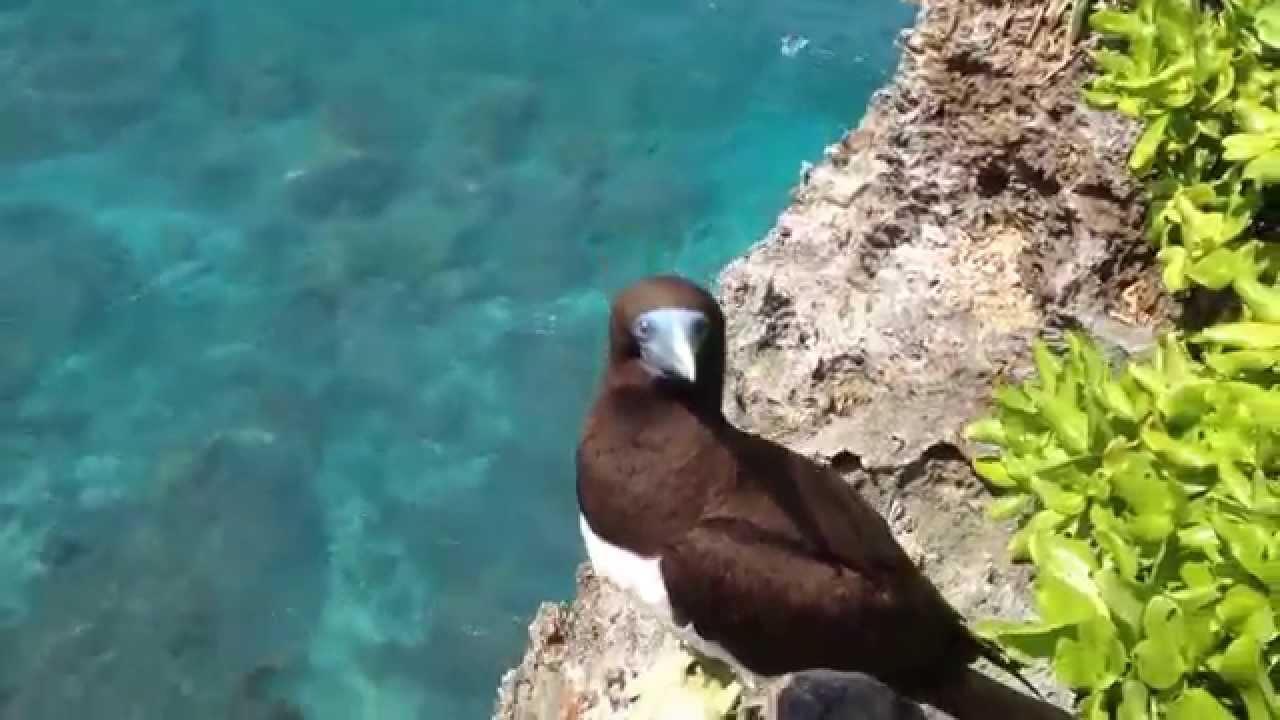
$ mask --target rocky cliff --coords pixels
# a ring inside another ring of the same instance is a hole
[[[1135,132],[1125,121],[1084,107],[1078,90],[1089,72],[1086,43],[1072,42],[1070,1],[1019,3],[997,0],[925,0],[914,29],[902,37],[903,58],[893,82],[874,98],[860,127],[826,150],[822,161],[805,169],[790,206],[763,240],[722,272],[718,290],[730,322],[728,412],[735,422],[831,462],[888,517],[898,537],[950,600],[970,618],[1027,614],[1029,569],[1009,564],[1004,548],[1010,532],[982,515],[986,492],[970,470],[960,428],[983,411],[994,382],[1026,371],[1031,338],[1083,325],[1118,352],[1140,350],[1175,309],[1161,291],[1150,251],[1140,237],[1142,203],[1124,163]],[[531,645],[521,664],[503,679],[497,713],[502,720],[550,720],[621,717],[633,678],[676,641],[584,566],[572,605],[544,604],[530,628]],[[1042,670],[1035,681],[1061,702],[1066,698]]]

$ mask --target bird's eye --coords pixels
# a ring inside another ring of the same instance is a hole
[[[648,337],[652,330],[652,324],[650,320],[646,318],[642,318],[635,324],[635,333],[639,339],[644,339]]]
[[[697,317],[692,324],[692,331],[696,339],[701,340],[705,335],[708,329],[708,323],[704,317]]]

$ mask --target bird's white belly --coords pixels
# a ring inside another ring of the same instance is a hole
[[[645,557],[611,544],[597,536],[592,530],[584,517],[580,514],[580,529],[592,567],[597,574],[606,578],[623,589],[631,591],[660,614],[665,620],[671,620],[672,614],[660,568],[660,557]]]
[[[672,610],[660,569],[660,558],[642,556],[607,542],[594,533],[584,517],[580,513],[579,524],[591,564],[596,574],[609,580],[624,590],[632,592],[672,627],[678,637],[704,654],[720,658],[733,668],[741,681],[753,687],[756,678],[728,651],[719,644],[701,637],[691,623],[680,626],[675,625]]]

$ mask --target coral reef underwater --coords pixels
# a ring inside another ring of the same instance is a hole
[[[801,166],[855,120],[896,61],[895,34],[912,19],[909,6],[878,2],[717,0],[610,3],[327,1],[0,0],[0,590],[0,718],[408,719],[488,717],[498,674],[517,659],[538,600],[570,595],[579,551],[572,493],[572,445],[596,367],[608,291],[643,273],[672,268],[706,279],[769,228]]]

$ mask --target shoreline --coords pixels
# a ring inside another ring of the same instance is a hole
[[[788,205],[767,235],[721,272],[717,291],[729,321],[726,411],[733,422],[834,464],[889,520],[897,538],[954,605],[971,620],[992,616],[1015,618],[1028,614],[1028,567],[1010,565],[1004,550],[1011,526],[984,518],[985,490],[970,468],[960,429],[984,410],[994,381],[1026,372],[1032,338],[1073,326],[1084,327],[1117,354],[1138,351],[1150,344],[1153,330],[1178,311],[1162,292],[1153,252],[1141,237],[1143,202],[1125,164],[1136,129],[1123,118],[1086,108],[1078,92],[1089,65],[1083,46],[1069,42],[1070,9],[1051,19],[1043,6],[988,5],[976,0],[927,0],[920,5],[914,27],[900,37],[902,56],[890,83],[874,95],[860,124],[807,168]],[[573,602],[543,604],[530,626],[530,643],[521,664],[503,677],[495,717],[504,720],[600,719],[622,717],[629,682],[676,640],[582,565]],[[1068,698],[1042,667],[1031,674],[1034,684],[1061,704]]]

